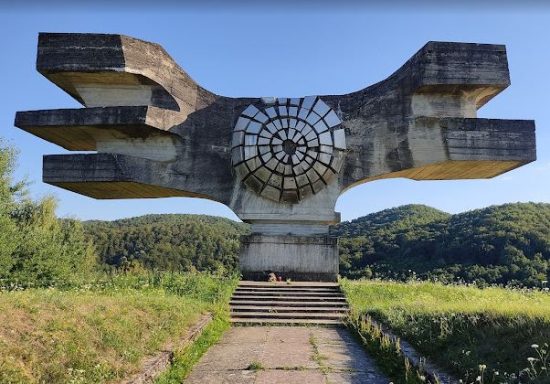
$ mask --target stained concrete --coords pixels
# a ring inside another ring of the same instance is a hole
[[[335,384],[354,383],[385,384],[391,382],[379,370],[373,361],[345,328],[299,327],[234,327],[225,334],[220,342],[209,349],[194,368],[191,374],[184,382],[191,384],[264,384],[305,384]],[[259,364],[264,369],[256,370],[246,369],[253,363]]]
[[[275,271],[286,279],[291,279],[295,281],[337,281],[337,275],[339,259],[337,238],[326,236],[267,235],[261,234],[252,234],[241,237],[241,244],[240,258],[241,272],[244,279],[266,281],[268,276],[264,271]]]
[[[407,177],[421,180],[493,177],[535,159],[534,122],[525,120],[493,120],[476,118],[478,109],[510,84],[506,50],[503,45],[438,42],[429,42],[389,77],[369,87],[348,94],[318,96],[340,119],[347,147],[341,170],[335,180],[315,194],[295,204],[273,202],[247,189],[233,170],[231,160],[232,136],[237,118],[250,105],[263,106],[265,98],[251,97],[232,98],[217,95],[201,87],[157,44],[121,35],[53,33],[41,33],[38,44],[37,70],[83,104],[85,109],[19,112],[16,117],[16,126],[71,150],[98,150],[97,156],[112,154],[110,168],[116,170],[107,177],[99,177],[88,172],[89,155],[45,156],[43,168],[56,169],[44,175],[45,182],[98,198],[129,197],[116,184],[120,179],[173,192],[173,196],[200,196],[226,204],[242,219],[253,224],[258,220],[293,223],[333,223],[339,220],[333,209],[337,199],[343,191],[355,185],[380,178]],[[164,155],[143,150],[149,141],[159,151],[167,150],[170,154]],[[104,131],[116,132],[117,143],[105,138]],[[158,140],[159,135],[170,135],[170,140]],[[123,169],[115,167],[120,160],[126,164]],[[137,146],[135,137],[145,140]],[[97,183],[105,183],[98,191]],[[122,149],[125,140],[129,149]],[[141,159],[151,160],[146,165]]]

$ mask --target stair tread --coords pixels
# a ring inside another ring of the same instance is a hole
[[[292,291],[303,292],[341,292],[337,287],[271,287],[249,286],[238,286],[236,290],[257,291],[287,291],[294,292]]]
[[[292,306],[296,305],[303,306],[347,306],[347,302],[342,300],[334,301],[294,301],[290,300],[282,301],[253,300],[237,300],[233,299],[230,301],[230,305],[244,305],[242,304],[251,305],[276,306]]]
[[[289,283],[285,282],[269,282],[247,281],[241,281],[238,286],[255,286],[274,287],[278,287],[282,288],[289,287],[339,287],[339,283],[325,282],[293,282]]]
[[[272,319],[250,318],[232,318],[230,323],[253,324],[283,324],[281,325],[290,324],[309,324],[313,325],[317,324],[334,325],[341,325],[344,323],[340,320],[336,320],[316,319],[312,320],[308,319]]]
[[[300,312],[285,312],[281,313],[273,312],[240,312],[232,313],[233,317],[246,318],[254,317],[269,318],[316,318],[341,318],[346,316],[346,313],[320,313]]]
[[[248,295],[269,296],[271,295],[276,296],[274,295],[281,296],[312,296],[319,297],[325,296],[329,297],[336,296],[344,296],[339,292],[293,292],[271,291],[267,292],[249,291],[235,291],[233,295],[240,295],[238,296]]]
[[[341,312],[344,311],[348,311],[348,307],[319,307],[297,306],[267,306],[249,305],[251,306],[245,305],[232,305],[231,308],[233,310],[264,310],[287,311],[315,311],[319,312],[328,311],[326,312],[335,311]]]
[[[283,295],[279,296],[275,295],[239,295],[237,296],[233,295],[232,298],[247,299],[282,299],[286,298],[291,297],[295,300],[336,300],[345,301],[345,296],[341,295],[342,296],[295,296],[289,295],[291,296]]]

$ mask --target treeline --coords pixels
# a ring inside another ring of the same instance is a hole
[[[402,280],[415,278],[437,280],[447,282],[471,282],[479,285],[494,284],[541,287],[550,278],[550,204],[519,203],[491,207],[461,214],[453,215],[425,206],[410,205],[378,212],[332,228],[332,234],[340,236],[340,273],[351,278],[388,278]],[[247,225],[220,218],[192,215],[149,215],[140,217],[109,222],[96,221],[84,223],[84,228],[94,243],[101,262],[116,269],[139,268],[166,270],[185,270],[194,269],[210,271],[218,270],[235,271],[238,265],[239,236],[249,231]]]
[[[333,233],[340,236],[340,273],[351,278],[376,277],[403,280],[414,278],[438,280],[445,282],[473,282],[479,285],[494,284],[543,287],[550,278],[550,204],[534,203],[518,203],[490,207],[455,215],[451,215],[426,206],[410,205],[386,210],[343,223],[333,229]]]
[[[84,229],[94,244],[101,263],[105,266],[125,270],[145,269],[170,271],[188,271],[194,269],[201,271],[237,271],[240,238],[248,229],[247,225],[226,219],[202,215],[183,215],[170,214],[166,215],[150,215],[113,221],[92,221],[84,222]]]
[[[85,235],[81,223],[75,220],[58,220],[55,214],[55,200],[50,197],[35,201],[28,197],[25,184],[21,182],[14,182],[12,177],[16,155],[13,149],[5,146],[0,141],[0,287],[21,286],[46,286],[65,283],[85,275],[94,269],[97,265],[95,254],[91,243]]]

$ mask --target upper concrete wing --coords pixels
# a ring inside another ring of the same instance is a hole
[[[329,97],[327,103],[338,109],[346,131],[349,150],[342,178],[342,186],[344,190],[360,183],[381,178],[403,177],[419,180],[478,178],[489,178],[536,160],[534,121],[481,119],[476,118],[478,109],[509,85],[510,81],[505,47],[501,45],[437,42],[429,42],[400,68],[386,79],[363,90],[346,95]]]
[[[207,105],[215,96],[198,85],[166,52],[160,45],[122,35],[100,34],[47,33],[40,33],[38,41],[37,70],[47,78],[72,96],[86,107],[151,105],[180,112],[186,115]]]
[[[17,112],[15,120],[16,126],[39,137],[73,151],[94,151],[116,155],[96,161],[92,155],[83,158],[78,156],[44,162],[44,181],[96,198],[153,197],[149,191],[155,191],[161,196],[201,196],[217,200],[228,194],[219,185],[231,185],[230,148],[230,121],[223,135],[215,123],[211,130],[206,124],[216,120],[216,114],[230,115],[232,108],[231,100],[205,90],[190,78],[159,45],[121,35],[97,34],[41,33],[38,40],[37,69],[43,75],[81,103],[85,108]],[[180,190],[161,185],[166,179],[143,180],[143,175],[150,173],[145,168],[131,173],[112,164],[112,184],[103,179],[100,189],[98,182],[68,169],[68,162],[84,161],[104,166],[108,160],[120,162],[124,155],[136,162],[147,160],[143,165],[162,173],[170,172],[168,167],[178,174],[177,188],[192,188]],[[187,180],[196,170],[213,177],[197,183],[188,183]],[[133,184],[134,193],[120,187],[120,179]],[[211,191],[211,195],[203,196],[203,191]],[[66,183],[58,182],[64,176]],[[204,187],[193,190],[199,184]],[[60,167],[55,171],[51,171],[53,167]]]

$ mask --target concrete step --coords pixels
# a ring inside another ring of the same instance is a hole
[[[240,282],[230,301],[231,319],[232,323],[238,325],[341,325],[348,314],[349,308],[345,297],[336,283],[291,282],[291,284],[283,283],[249,282]]]
[[[280,325],[282,326],[287,325],[320,326],[342,326],[343,322],[340,320],[307,319],[274,319],[252,318],[231,318],[231,323],[235,325],[252,325],[250,326],[266,325],[275,326]]]
[[[348,307],[347,302],[339,300],[337,301],[297,301],[283,300],[279,301],[267,300],[233,300],[233,298],[230,302],[230,306],[237,305],[255,305],[276,307],[281,306],[289,306],[320,307]]]
[[[240,318],[261,318],[284,319],[342,319],[348,315],[345,313],[322,313],[300,312],[285,312],[281,313],[277,312],[248,312],[244,311],[242,312],[233,312],[232,316]]]
[[[278,301],[286,301],[290,300],[295,301],[339,301],[346,302],[346,298],[342,295],[338,296],[283,296],[285,295],[280,296],[273,294],[271,295],[234,295],[231,299],[246,300],[255,300]]]
[[[337,290],[329,289],[289,289],[281,290],[269,288],[238,288],[233,292],[237,293],[246,294],[256,293],[261,294],[281,294],[290,295],[294,294],[305,295],[326,295],[341,294],[341,292]]]
[[[283,288],[268,286],[270,287],[256,286],[238,286],[236,290],[243,291],[273,291],[296,292],[341,292],[337,287],[291,287]]]
[[[271,291],[267,292],[259,291],[235,291],[233,295],[234,297],[239,296],[281,296],[302,297],[306,296],[307,297],[345,297],[339,292],[293,292]]]
[[[269,306],[247,305],[231,305],[231,311],[236,313],[237,312],[249,311],[252,312],[275,312],[279,313],[288,312],[317,312],[322,313],[326,312],[341,313],[348,313],[349,309],[343,306],[339,307],[322,307],[286,306]]]
[[[289,283],[285,282],[268,282],[246,281],[242,281],[239,283],[239,287],[275,287],[284,289],[285,288],[306,287],[310,288],[315,287],[321,288],[332,287],[339,289],[339,284],[330,282],[293,282]]]

